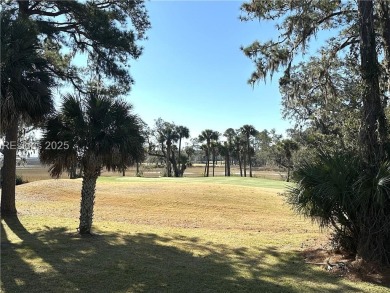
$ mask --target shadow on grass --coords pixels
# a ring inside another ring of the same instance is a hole
[[[126,235],[114,233],[83,237],[68,232],[63,228],[52,228],[31,234],[24,227],[17,217],[4,219],[1,226],[2,231],[2,288],[4,292],[71,292],[75,291],[88,292],[306,292],[358,292],[356,288],[341,283],[339,279],[329,275],[325,272],[315,271],[303,264],[302,260],[295,253],[282,253],[275,248],[269,247],[259,249],[255,256],[245,248],[233,249],[229,247],[184,236],[164,237],[154,234],[142,234]],[[17,243],[9,243],[3,224],[8,226],[22,241]],[[271,264],[263,261],[272,257],[276,261]]]

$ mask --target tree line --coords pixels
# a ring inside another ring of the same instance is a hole
[[[288,139],[282,139],[282,135],[276,134],[275,130],[267,131],[269,130],[258,131],[254,126],[246,124],[238,129],[228,128],[224,133],[220,133],[211,129],[205,129],[196,137],[190,138],[190,132],[189,128],[170,122],[166,122],[162,118],[158,118],[152,128],[146,126],[147,141],[145,145],[146,162],[154,162],[157,166],[161,165],[165,167],[164,176],[169,177],[182,177],[187,167],[192,165],[194,161],[204,162],[204,177],[215,176],[215,167],[218,160],[224,162],[224,172],[225,176],[232,176],[231,169],[232,164],[237,165],[239,168],[241,177],[253,177],[252,167],[271,166],[284,168],[288,171],[287,182],[289,179],[289,174],[292,167],[292,153],[298,149],[297,144]],[[187,139],[186,145],[183,149],[182,143],[183,139]]]

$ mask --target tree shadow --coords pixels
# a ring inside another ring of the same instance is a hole
[[[89,237],[82,237],[74,233],[70,233],[64,228],[50,228],[30,234],[16,216],[2,220],[2,236],[6,237],[5,225],[23,241],[11,243],[4,238],[2,242],[7,243],[2,250],[2,285],[4,292],[71,292],[75,291],[88,292],[303,292],[358,292],[356,288],[343,284],[340,280],[324,272],[314,270],[303,264],[303,260],[295,253],[283,253],[272,247],[259,248],[255,255],[247,247],[233,248],[223,245],[203,241],[195,237],[177,236],[164,236],[142,233],[128,235],[117,233],[105,233]],[[263,260],[270,257],[275,260],[271,264]],[[305,282],[304,287],[296,286],[297,282]]]
[[[1,288],[0,292],[18,292],[17,289],[18,288],[28,287],[26,281],[35,280],[36,280],[35,286],[43,288],[46,286],[41,280],[39,274],[36,273],[26,261],[21,258],[19,252],[18,254],[18,249],[23,249],[23,245],[14,244],[9,241],[2,222],[1,223]],[[28,280],[26,280],[24,276],[28,276]]]

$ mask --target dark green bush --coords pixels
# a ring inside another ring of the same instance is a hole
[[[23,177],[19,175],[16,175],[16,180],[15,184],[18,185],[25,184],[23,183],[28,183],[28,180],[23,179]]]
[[[319,223],[320,227],[332,227],[335,233],[333,238],[334,244],[347,252],[356,254],[368,260],[389,264],[390,260],[390,163],[385,161],[374,176],[368,174],[360,157],[354,154],[343,152],[329,153],[319,152],[315,159],[302,161],[296,168],[293,174],[294,180],[297,184],[289,189],[287,195],[287,200],[297,212]]]

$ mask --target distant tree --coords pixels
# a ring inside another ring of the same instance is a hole
[[[245,157],[245,153],[246,145],[245,141],[241,134],[237,131],[236,134],[233,139],[233,149],[232,153],[233,155],[237,160],[239,164],[240,174],[241,177],[243,177],[243,162]]]
[[[278,165],[287,169],[287,176],[286,181],[289,182],[290,180],[290,174],[291,170],[294,166],[292,158],[293,157],[293,153],[299,149],[299,145],[297,143],[290,139],[285,139],[281,141],[276,145],[275,146],[275,160]]]
[[[189,128],[182,126],[178,126],[174,123],[166,122],[162,118],[158,118],[155,122],[155,127],[150,130],[148,144],[148,155],[163,159],[166,169],[166,177],[173,177],[171,176],[182,177],[190,158],[181,153],[181,148],[182,138],[189,138]]]
[[[224,175],[226,176],[230,176],[229,163],[230,165],[229,146],[228,142],[224,141],[226,142],[218,142],[217,146],[218,150],[218,152],[224,159],[224,164],[225,170]]]
[[[231,168],[232,152],[234,147],[233,142],[233,140],[236,134],[235,130],[232,128],[228,128],[224,133],[223,135],[227,138],[226,151],[226,163],[225,161],[226,166],[226,170],[227,176],[231,176]]]
[[[171,178],[173,174],[172,171],[172,147],[173,143],[177,142],[180,136],[178,134],[176,125],[174,123],[166,122],[160,118],[156,120],[156,126],[155,130],[157,134],[157,139],[161,146],[161,150],[165,157],[166,167],[166,176]],[[174,173],[178,176],[177,172]],[[177,169],[175,165],[173,166]]]
[[[253,152],[251,149],[250,141],[251,137],[256,135],[259,132],[251,125],[245,125],[240,128],[241,133],[245,136],[247,145],[247,153],[249,165],[250,173],[250,177],[252,177],[252,163],[251,156]],[[246,177],[246,174],[245,175]]]
[[[70,95],[63,97],[63,102],[60,112],[56,114],[47,122],[41,142],[40,155],[41,162],[50,166],[50,175],[57,178],[63,171],[67,170],[77,162],[82,165],[82,183],[79,234],[91,234],[96,184],[97,179],[103,166],[110,170],[120,170],[124,164],[132,164],[138,160],[143,153],[143,145],[144,139],[141,134],[141,126],[140,119],[129,111],[133,108],[127,103],[94,93],[91,93],[81,99],[79,97]]]
[[[219,135],[220,135],[217,131],[214,138],[211,142],[211,143],[210,147],[212,155],[213,169],[213,178],[215,175],[215,166],[218,153],[219,149],[219,141],[218,143]]]
[[[179,135],[179,141],[178,152],[178,156],[179,160],[178,169],[181,170],[181,164],[182,160],[181,155],[181,143],[183,138],[189,138],[189,130],[187,127],[183,126],[177,126],[177,132]],[[181,173],[180,176],[183,176],[182,172],[179,173]]]
[[[204,155],[204,157],[202,156],[204,158],[205,164],[203,175],[206,176],[204,177],[208,176],[207,169],[208,171],[208,163],[209,153],[209,149],[207,145],[208,144],[201,144],[199,145],[199,149]]]
[[[257,142],[258,146],[258,149],[255,154],[257,164],[261,166],[265,165],[270,164],[271,160],[270,150],[272,143],[272,138],[269,131],[265,129],[262,131],[258,132],[258,133],[255,138]]]
[[[185,152],[187,156],[188,160],[188,163],[191,167],[192,163],[192,157],[195,153],[195,151],[194,146],[193,146],[190,145],[185,147]]]
[[[209,177],[209,165],[211,148],[211,144],[212,140],[217,140],[219,136],[218,133],[218,132],[208,129],[202,131],[198,138],[200,142],[206,141],[206,168],[205,176],[208,177]]]

